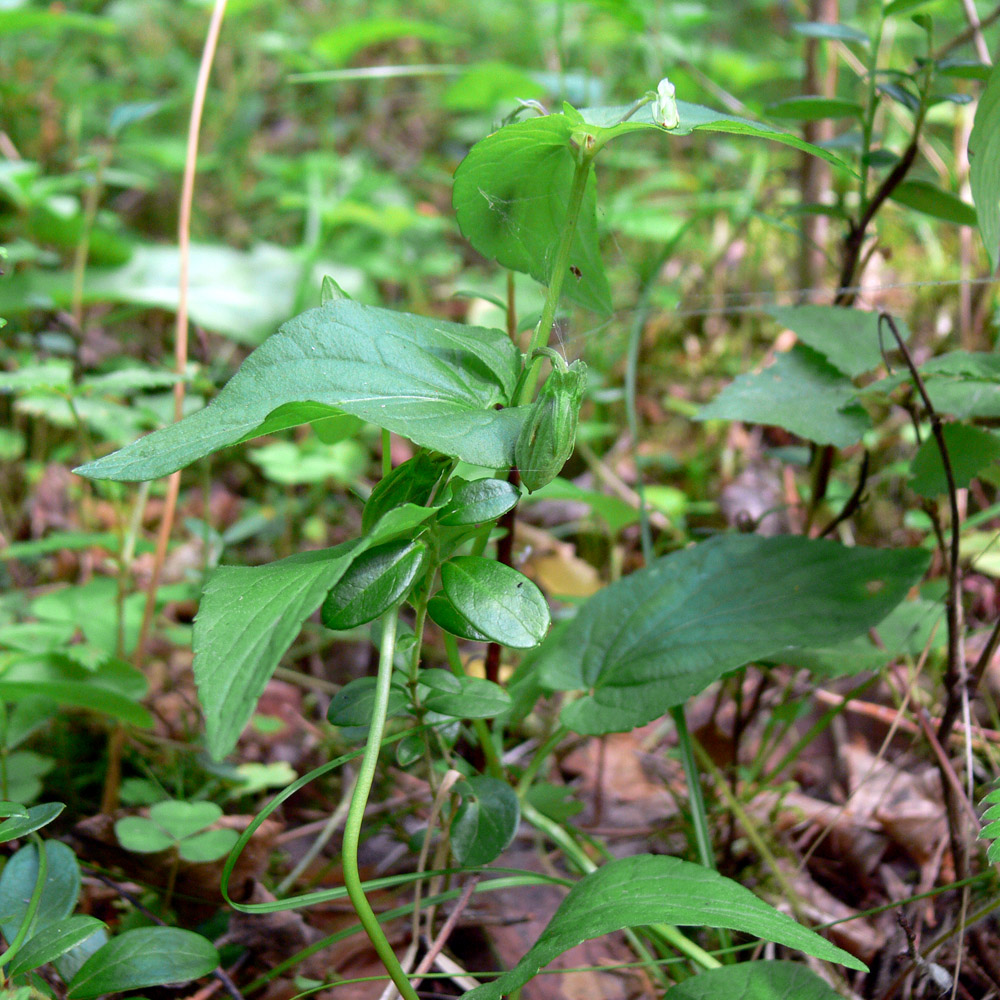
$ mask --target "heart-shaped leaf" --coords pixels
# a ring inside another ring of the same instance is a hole
[[[511,466],[514,446],[526,409],[520,408],[495,409],[508,404],[519,373],[520,359],[514,343],[502,332],[365,306],[346,299],[301,314],[288,322],[253,353],[208,407],[76,470],[82,476],[121,480],[146,480],[161,477],[219,449],[256,435],[275,410],[290,403],[310,403],[312,417],[345,412],[407,437],[419,445],[489,468]]]
[[[475,629],[492,640],[514,648],[531,648],[539,644],[547,632],[551,621],[547,602],[538,587],[529,579],[513,568],[480,556],[460,556],[441,565],[441,578],[444,591],[453,606]]]
[[[930,555],[918,550],[847,548],[832,542],[795,536],[768,538],[750,535],[724,535],[670,555],[603,589],[583,604],[564,632],[540,650],[534,666],[542,683],[551,689],[588,692],[563,710],[562,722],[578,733],[593,735],[630,729],[646,723],[699,692],[724,673],[759,658],[779,659],[782,647],[824,647],[862,633],[882,620],[902,599],[925,571]]]
[[[700,865],[665,856],[641,855],[612,861],[584,877],[567,895],[535,944],[514,968],[497,979],[467,992],[462,1000],[496,1000],[519,988],[555,957],[584,941],[628,927],[664,923],[676,926],[720,927],[751,934],[854,969],[865,970],[865,966],[854,957],[760,900],[742,885]],[[721,993],[716,996],[740,995]]]
[[[516,793],[505,783],[489,776],[478,776],[458,783],[455,787],[462,797],[462,803],[456,811],[450,830],[451,847],[460,864],[471,867],[489,864],[510,844],[516,833],[520,817],[520,808]]]
[[[89,1000],[102,994],[132,990],[170,983],[185,983],[209,973],[219,965],[219,953],[207,939],[190,931],[169,927],[151,927],[128,930],[112,939],[88,959],[72,979],[67,994],[68,1000]]]
[[[178,800],[167,800],[153,805],[149,812],[149,819],[167,831],[175,840],[181,840],[210,826],[222,816],[222,810],[215,802],[205,801],[190,802]]]

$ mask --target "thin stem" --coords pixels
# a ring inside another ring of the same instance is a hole
[[[371,943],[404,1000],[419,1000],[406,976],[373,911],[364,892],[358,864],[358,851],[365,810],[374,779],[387,712],[393,666],[398,608],[393,608],[384,617],[374,703],[367,741],[344,831],[342,864],[345,888],[357,915]]]
[[[487,770],[491,776],[501,780],[505,778],[503,765],[494,743],[493,737],[485,720],[481,719],[473,719],[472,724],[485,758]],[[457,677],[463,678],[467,676],[460,655],[455,637],[449,633],[443,632],[446,653],[452,673]]]
[[[47,878],[47,856],[44,843],[37,833],[31,833],[30,837],[35,847],[38,858],[38,870],[34,887],[22,920],[16,935],[10,945],[0,956],[0,966],[5,965],[11,961],[20,949],[33,925],[35,916],[40,905]]]

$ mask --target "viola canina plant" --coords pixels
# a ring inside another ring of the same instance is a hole
[[[456,171],[452,199],[462,232],[482,255],[537,279],[547,289],[541,316],[524,353],[504,332],[366,306],[338,297],[291,319],[255,351],[207,408],[76,470],[85,477],[132,481],[162,477],[228,445],[308,422],[329,442],[355,434],[363,421],[413,442],[415,455],[383,476],[363,507],[361,536],[331,549],[303,552],[262,567],[218,567],[207,582],[195,626],[195,673],[205,718],[207,749],[217,759],[231,752],[265,685],[306,619],[318,611],[327,628],[346,631],[370,623],[379,654],[377,676],[348,683],[330,703],[329,722],[366,729],[364,747],[305,776],[276,797],[269,812],[313,778],[355,757],[362,758],[343,840],[344,887],[268,904],[231,904],[248,912],[298,907],[347,895],[401,996],[416,1000],[410,968],[394,953],[371,907],[358,868],[358,849],[379,754],[392,752],[400,765],[443,757],[456,783],[428,769],[447,819],[451,874],[480,872],[476,893],[540,879],[572,886],[547,928],[514,968],[466,994],[480,1000],[514,993],[550,960],[582,940],[627,928],[637,948],[684,955],[714,995],[743,995],[760,983],[811,990],[809,997],[836,997],[813,973],[781,961],[725,966],[679,927],[706,927],[752,935],[858,970],[858,960],[715,871],[703,808],[692,802],[702,864],[648,854],[596,864],[574,836],[530,803],[529,792],[546,753],[568,733],[596,735],[625,731],[670,712],[677,724],[691,788],[698,784],[682,706],[724,673],[787,648],[825,648],[865,633],[893,610],[928,567],[926,551],[853,548],[806,537],[719,536],[649,563],[585,601],[570,620],[553,631],[548,601],[535,582],[510,565],[498,540],[512,530],[519,497],[552,481],[572,453],[587,377],[583,360],[568,361],[548,345],[561,298],[606,315],[612,300],[597,241],[595,162],[605,145],[637,131],[658,134],[666,145],[696,130],[725,132],[792,145],[851,172],[836,156],[777,129],[677,100],[667,79],[630,107],[563,108],[507,124],[475,145]],[[512,721],[512,696],[495,681],[466,675],[460,643],[496,644],[508,651],[532,650],[530,665],[520,674],[539,695],[562,693],[561,726],[527,766],[514,771],[503,763],[504,733]],[[575,881],[489,870],[524,820],[552,839],[579,872]],[[425,663],[424,632],[439,628],[448,654],[448,671]],[[458,731],[479,746],[482,774],[453,754]],[[419,883],[435,875],[423,856],[408,881]],[[263,815],[239,838],[225,875],[262,820]],[[455,898],[450,886],[428,902]]]

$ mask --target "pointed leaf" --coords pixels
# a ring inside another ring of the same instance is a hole
[[[372,621],[401,600],[410,590],[423,566],[427,549],[423,542],[403,539],[370,548],[356,558],[327,595],[321,609],[321,620],[327,628],[341,631],[351,629]]]
[[[421,450],[417,455],[393,469],[377,483],[365,505],[362,515],[362,532],[367,533],[388,511],[405,504],[425,505],[442,474],[451,464],[446,457],[433,455]]]
[[[843,448],[858,442],[872,423],[865,411],[854,402],[856,391],[851,383],[816,351],[802,344],[797,344],[789,351],[778,355],[773,364],[761,372],[741,375],[696,414],[696,420],[727,419],[781,427],[808,440]]]
[[[969,142],[970,178],[971,190],[977,213],[979,225],[993,272],[1000,262],[1000,61],[992,69],[986,88],[980,97]]]
[[[840,1000],[841,995],[805,966],[789,961],[752,961],[705,971],[669,989],[663,996],[663,1000],[718,1000],[723,997],[744,1000]]]
[[[289,321],[253,353],[208,407],[75,471],[89,477],[131,481],[159,478],[215,451],[256,434],[278,408],[294,402],[333,407],[407,437],[419,445],[483,466],[499,468],[512,464],[513,446],[524,415],[519,409],[495,409],[508,403],[521,365],[515,344],[502,332],[365,306],[346,299],[309,311]]]
[[[39,804],[31,807],[27,810],[27,816],[13,816],[0,823],[0,843],[23,837],[49,824],[66,808],[63,803],[52,802]]]
[[[356,557],[371,546],[411,531],[434,514],[431,509],[407,505],[389,512],[366,537],[318,552],[301,553],[261,567],[219,567],[208,579],[194,627],[194,671],[206,724],[207,750],[214,758],[220,759],[232,749],[279,661],[300,630],[303,622],[314,612]]]
[[[1000,459],[1000,436],[988,430],[961,423],[948,423],[941,428],[948,453],[956,488],[963,489],[983,470]],[[923,497],[932,498],[947,491],[947,480],[936,438],[929,434],[916,453],[911,464],[910,488]]]
[[[830,118],[853,117],[862,118],[863,108],[855,102],[841,99],[815,96],[797,96],[779,102],[770,106],[767,113],[771,117],[801,121],[813,121]]]
[[[520,820],[518,797],[506,782],[487,776],[477,776],[457,784],[456,789],[462,797],[462,802],[455,814],[450,830],[450,838],[453,851],[460,864],[471,867],[489,864],[512,842]]]
[[[547,602],[538,587],[529,579],[513,568],[480,556],[464,556],[451,559],[440,567],[443,590],[456,610],[478,631],[488,636],[492,640],[514,648],[533,648],[545,637],[551,621]]]
[[[757,898],[747,888],[700,865],[665,856],[642,855],[612,861],[581,879],[563,901],[536,943],[513,969],[494,981],[467,992],[462,1000],[496,1000],[522,986],[553,959],[584,941],[625,928],[660,923],[677,926],[722,927],[761,937],[855,969],[866,969],[860,961]]]
[[[860,30],[853,27],[841,24],[833,24],[826,22],[815,21],[793,24],[793,29],[797,34],[807,37],[857,43],[866,47],[870,46],[870,40],[867,34]]]
[[[974,227],[977,223],[976,209],[955,195],[925,181],[905,181],[897,186],[890,196],[893,201],[940,220]]]
[[[921,551],[846,548],[832,542],[793,536],[769,538],[747,535],[725,535],[675,553],[607,587],[583,604],[564,632],[540,651],[534,663],[542,683],[551,689],[589,691],[562,711],[564,724],[583,735],[623,731],[650,721],[704,688],[727,671],[790,646],[825,646],[863,633],[888,615],[925,571],[930,555]]]
[[[68,1000],[89,1000],[100,995],[172,983],[185,983],[212,972],[219,964],[218,952],[212,944],[202,936],[189,931],[170,927],[153,927],[129,930],[115,937],[87,960],[71,981],[67,994]]]
[[[565,114],[555,114],[508,125],[477,143],[455,171],[453,202],[461,232],[480,253],[508,268],[527,273],[546,286],[552,281],[553,251],[563,229],[575,163],[572,142],[573,124]],[[573,241],[570,264],[578,270],[565,279],[564,293],[579,304],[605,315],[611,311],[610,289],[600,258],[597,233],[595,182],[591,172]]]
[[[11,975],[19,975],[53,961],[84,941],[96,931],[107,926],[103,922],[91,916],[77,915],[53,923],[30,938],[17,953],[8,970]]]

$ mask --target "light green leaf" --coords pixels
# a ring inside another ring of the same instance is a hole
[[[16,976],[53,961],[84,941],[99,929],[106,927],[103,921],[93,917],[84,915],[76,915],[54,922],[30,938],[17,953],[8,970],[10,975]]]
[[[295,317],[253,353],[208,407],[76,470],[84,476],[132,481],[161,477],[217,450],[254,435],[276,409],[290,403],[316,403],[341,410],[410,438],[416,443],[482,466],[499,468],[512,464],[513,447],[527,408],[495,409],[508,403],[521,365],[516,347],[504,333],[365,306],[342,299]]]
[[[218,952],[212,944],[202,936],[189,931],[170,927],[153,927],[129,930],[115,937],[87,960],[70,982],[67,996],[71,1000],[89,1000],[100,995],[172,983],[183,983],[211,973],[219,964]]]
[[[584,941],[629,927],[661,923],[677,926],[720,927],[751,934],[854,969],[866,969],[860,961],[757,898],[742,885],[700,865],[665,856],[641,855],[612,861],[583,878],[566,897],[536,943],[514,968],[496,980],[465,993],[462,1000],[496,1000],[522,986],[556,957]]]
[[[44,845],[47,863],[46,880],[30,934],[35,933],[69,916],[76,906],[81,884],[80,870],[75,854],[68,846],[57,840],[45,840]],[[14,941],[23,921],[39,874],[37,847],[32,842],[18,850],[7,862],[0,876],[0,928],[6,941]]]
[[[316,552],[302,553],[259,567],[218,567],[208,579],[194,627],[194,673],[205,718],[208,752],[216,759],[222,759],[233,747],[279,661],[300,630],[302,623],[314,612],[354,559],[370,546],[410,532],[434,514],[432,509],[406,505],[390,511],[361,539]]]
[[[446,45],[460,43],[464,37],[452,27],[430,21],[401,18],[371,17],[372,18],[346,19],[339,27],[317,35],[312,41],[311,50],[333,66],[341,66],[357,53],[373,45],[380,45],[406,38],[414,38],[426,42]]]
[[[150,820],[162,828],[176,840],[182,839],[209,827],[222,816],[222,810],[216,803],[208,801],[190,802],[172,799],[156,803],[150,808],[149,815]]]
[[[179,854],[182,859],[191,863],[207,863],[218,859],[229,853],[240,836],[234,829],[218,829],[204,831],[183,840],[179,846]]]
[[[600,591],[582,605],[564,632],[541,649],[534,664],[541,682],[550,689],[589,692],[563,710],[562,722],[577,732],[590,735],[626,730],[650,721],[700,691],[725,672],[762,657],[779,658],[783,647],[822,647],[859,635],[885,618],[926,569],[929,554],[916,550],[846,548],[831,542],[792,536],[725,535],[672,554]]]
[[[441,566],[441,580],[444,591],[454,608],[478,631],[486,635],[492,640],[513,648],[531,648],[539,644],[547,632],[551,621],[547,602],[538,587],[529,579],[513,568],[480,556],[463,556],[450,559]]]
[[[978,223],[976,209],[953,194],[942,189],[936,185],[925,181],[904,181],[895,188],[890,196],[893,201],[940,220],[961,225],[974,226]]]
[[[805,966],[789,961],[750,961],[705,971],[669,989],[663,996],[663,1000],[719,1000],[724,997],[742,1000],[840,1000],[841,995]]]
[[[115,833],[119,843],[124,849],[138,853],[156,853],[170,849],[176,842],[176,838],[147,818],[140,816],[126,816],[117,820],[114,825]]]
[[[786,99],[770,106],[766,111],[770,117],[800,121],[813,121],[830,118],[853,117],[862,118],[863,108],[855,102],[843,99],[804,95]]]
[[[949,423],[941,427],[949,457],[956,488],[961,489],[967,487],[972,479],[988,466],[1000,459],[1000,437],[991,431],[961,423]],[[929,434],[915,455],[911,464],[910,488],[923,497],[932,498],[947,491],[947,480],[936,438]]]
[[[797,343],[790,351],[778,355],[773,364],[763,371],[739,376],[711,402],[700,409],[695,418],[701,421],[713,419],[738,420],[781,427],[816,443],[846,447],[860,440],[871,423],[865,411],[854,402],[856,391],[850,381],[813,349]]]
[[[992,269],[996,270],[1000,261],[1000,61],[993,68],[985,89],[980,98],[969,140],[970,184],[979,224]]]
[[[14,815],[0,823],[0,843],[23,837],[44,827],[54,820],[65,808],[64,803],[51,802],[39,804],[31,807],[27,810],[27,816],[20,816]]]
[[[553,251],[563,229],[575,163],[571,138],[574,126],[566,115],[556,114],[508,125],[476,144],[456,170],[453,191],[453,203],[461,232],[480,253],[505,267],[527,273],[546,286],[552,281]],[[595,181],[591,172],[574,237],[569,264],[579,270],[568,276],[563,287],[565,294],[579,304],[605,315],[611,311],[610,290],[599,252],[596,219]]]
[[[871,44],[867,34],[860,30],[843,24],[833,24],[825,22],[804,22],[792,25],[794,31],[800,35],[807,37],[856,43],[867,47]]]
[[[511,699],[505,690],[496,683],[477,677],[459,677],[447,671],[432,668],[421,670],[420,683],[431,690],[423,699],[424,708],[434,712],[458,718],[492,718],[508,710],[511,706]]]
[[[781,324],[796,333],[801,341],[822,354],[830,364],[846,375],[853,378],[872,370],[883,363],[878,334],[879,316],[878,312],[819,305],[788,306],[768,308],[768,313]],[[895,342],[887,330],[882,341],[887,352],[894,349]],[[897,326],[905,342],[911,333],[905,323],[897,321]]]

